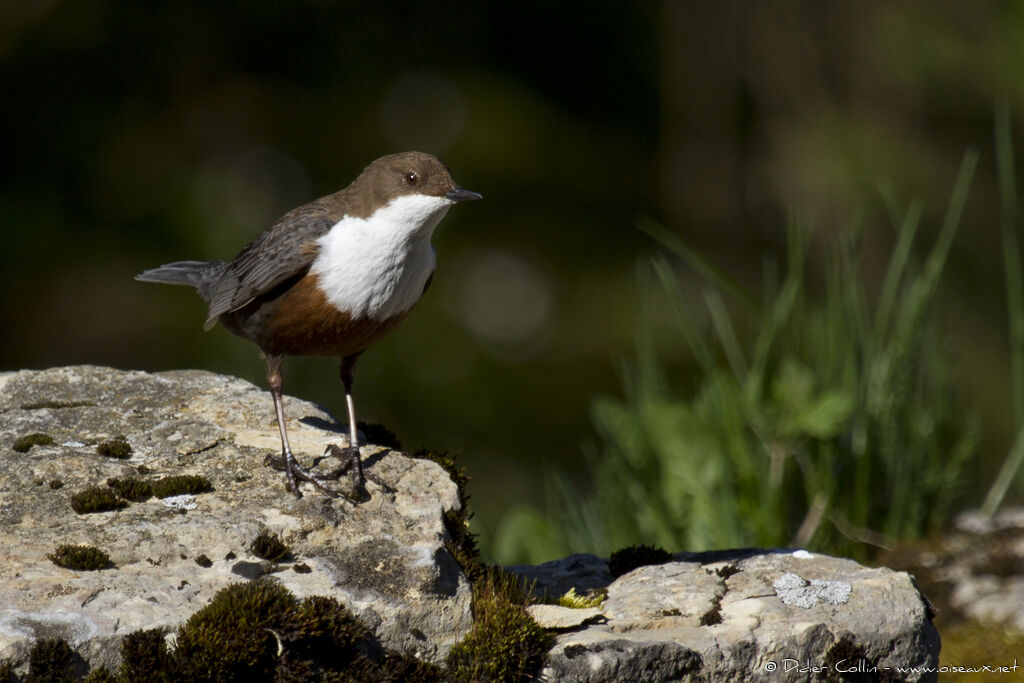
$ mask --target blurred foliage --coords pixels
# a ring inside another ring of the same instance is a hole
[[[704,301],[717,344],[713,348],[667,259],[655,259],[654,267],[676,311],[680,327],[679,343],[688,345],[700,365],[701,379],[692,396],[672,386],[647,338],[641,338],[636,363],[625,370],[625,398],[600,398],[593,405],[593,419],[605,445],[587,459],[595,493],[581,496],[564,477],[550,484],[564,493],[539,526],[536,514],[507,516],[496,542],[498,551],[530,548],[537,558],[585,550],[607,557],[612,550],[638,541],[668,548],[801,547],[864,558],[869,549],[941,529],[964,487],[963,469],[977,447],[980,429],[959,404],[934,304],[977,164],[977,152],[966,155],[937,240],[922,264],[909,258],[922,210],[913,204],[898,223],[897,243],[876,302],[865,291],[858,250],[858,225],[840,238],[820,292],[807,280],[803,227],[791,229],[788,271],[782,284],[766,279],[763,310],[740,309],[744,317],[753,315],[755,331],[745,349],[722,295],[728,279],[716,274],[717,285],[704,290]],[[717,271],[657,224],[645,229],[705,273]],[[559,539],[560,547],[542,547],[539,539]]]
[[[924,207],[940,207],[966,145],[989,149],[991,103],[1005,98],[1018,126],[1024,107],[1024,6],[1013,2],[778,0],[475,3],[461,0],[378,3],[319,0],[199,3],[111,0],[30,0],[0,3],[0,72],[5,105],[0,111],[0,328],[0,369],[92,363],[148,369],[199,367],[265,382],[253,347],[221,330],[202,334],[202,303],[188,291],[132,283],[134,273],[170,260],[229,258],[281,213],[346,184],[374,157],[401,149],[422,148],[449,161],[459,182],[487,199],[450,213],[435,236],[440,266],[430,292],[400,330],[361,358],[356,389],[360,418],[386,423],[409,447],[459,451],[472,476],[474,524],[488,533],[513,504],[542,502],[537,471],[545,461],[580,469],[580,443],[596,439],[588,414],[591,397],[616,391],[615,359],[628,352],[637,322],[635,268],[653,249],[646,236],[630,227],[636,214],[653,216],[752,290],[763,255],[783,255],[789,206],[813,213],[822,243],[848,219],[881,178],[900,196],[921,196]],[[1014,436],[1007,357],[996,173],[983,156],[962,239],[948,257],[946,300],[959,356],[958,379],[987,424],[980,460],[969,467],[973,481],[988,484]],[[345,414],[336,369],[327,361],[299,359],[285,365],[285,390]],[[699,365],[673,335],[670,306],[649,300],[652,345],[667,373],[693,378]],[[892,233],[868,215],[860,243],[865,286],[875,293],[894,245]],[[825,272],[820,246],[808,244],[808,277]],[[925,211],[921,233],[939,223]]]

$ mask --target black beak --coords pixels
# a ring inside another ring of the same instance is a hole
[[[457,186],[447,192],[445,196],[448,199],[454,202],[468,201],[473,200],[478,200],[483,198],[482,194]]]

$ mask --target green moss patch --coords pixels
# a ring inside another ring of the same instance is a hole
[[[282,560],[289,556],[291,551],[287,545],[282,541],[278,535],[272,533],[267,530],[264,530],[251,542],[250,549],[253,554],[263,559],[275,562]]]
[[[590,590],[584,594],[580,594],[576,593],[575,588],[570,588],[570,590],[559,598],[556,604],[560,606],[576,609],[581,609],[599,607],[607,598],[608,593],[606,588]]]
[[[88,401],[45,400],[21,405],[20,408],[24,410],[49,409],[60,409],[95,406],[95,403]]]
[[[121,509],[127,506],[126,502],[122,500],[109,488],[93,487],[72,495],[71,506],[76,513],[84,514],[109,511]]]
[[[152,484],[152,494],[159,498],[166,498],[172,496],[186,494],[198,494],[213,491],[213,486],[209,479],[200,475],[176,475],[162,478]]]
[[[673,560],[672,554],[663,549],[646,545],[635,545],[613,552],[609,560],[609,569],[613,580],[641,566],[664,564]]]
[[[43,638],[34,643],[29,654],[29,673],[26,681],[45,681],[59,683],[77,681],[76,666],[81,660],[63,639],[51,638]]]
[[[133,450],[130,445],[124,437],[116,437],[101,442],[97,445],[96,450],[99,455],[120,459],[129,459]]]
[[[77,545],[62,545],[57,547],[55,551],[47,556],[53,563],[61,567],[81,571],[98,570],[113,566],[109,556],[103,551],[93,546]]]
[[[55,441],[52,436],[44,433],[33,433],[23,436],[14,441],[11,447],[14,451],[21,453],[27,453],[33,446],[42,445],[54,445]]]
[[[143,501],[153,496],[152,485],[146,481],[136,477],[129,477],[127,478],[111,478],[107,480],[106,484],[123,499],[134,501]]]
[[[372,422],[359,422],[358,427],[365,436],[368,443],[384,447],[395,450],[400,450],[402,446],[398,437],[389,429],[381,423]]]
[[[473,609],[474,623],[470,633],[450,650],[447,661],[451,678],[456,681],[526,681],[535,679],[553,642],[553,637],[541,628],[525,610],[526,601],[519,577],[499,571],[489,571],[473,585]]]
[[[382,681],[387,680],[441,680],[437,667],[384,651],[370,631],[333,598],[311,597],[299,601],[275,579],[261,579],[256,581],[232,585],[218,592],[209,605],[195,614],[179,629],[172,663],[178,680]],[[159,657],[162,645],[154,640],[150,646],[157,652],[148,658]],[[417,676],[398,678],[393,673],[413,671]]]

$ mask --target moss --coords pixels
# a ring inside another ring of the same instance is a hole
[[[62,488],[64,484],[62,480],[56,478],[49,481],[48,484],[49,488],[55,490]]]
[[[122,498],[133,501],[143,501],[153,496],[153,488],[150,483],[136,477],[128,477],[126,478],[111,478],[107,480],[106,485],[112,489]]]
[[[87,676],[83,679],[83,683],[118,683],[118,677],[111,673],[106,667],[101,666],[92,670],[91,670]]]
[[[76,513],[83,514],[108,511],[121,509],[127,506],[126,502],[122,500],[110,489],[98,487],[92,487],[71,496],[71,507]]]
[[[195,558],[196,564],[203,568],[207,568],[211,567],[213,563],[211,559],[205,554],[201,554]]]
[[[308,574],[312,572],[312,570],[307,564],[303,563],[295,564],[292,568],[294,572],[301,574]]]
[[[669,552],[663,549],[646,545],[635,545],[613,552],[609,561],[609,569],[613,580],[639,567],[644,566],[662,564],[672,561],[673,557]]]
[[[385,657],[383,667],[385,676],[381,680],[392,681],[405,681],[419,683],[440,683],[448,680],[446,673],[441,667],[418,659],[412,655],[398,654],[389,652]]]
[[[75,570],[86,571],[103,569],[112,566],[109,556],[103,551],[93,546],[77,545],[61,545],[56,548],[55,552],[46,556],[55,564],[62,567]]]
[[[699,622],[701,626],[709,626],[722,623],[723,619],[721,612],[720,597],[716,596],[713,600],[712,607],[706,612],[702,616]],[[677,609],[675,616],[681,614]]]
[[[192,616],[178,631],[174,662],[179,680],[377,681],[389,680],[384,668],[388,661],[372,633],[333,598],[312,597],[299,601],[275,579],[262,579],[227,587],[216,594],[210,604]]]
[[[122,681],[149,681],[153,683],[159,683],[176,680],[174,660],[166,645],[165,634],[162,629],[141,629],[129,633],[121,642],[122,661],[117,678]]]
[[[106,457],[110,457],[118,459],[129,459],[133,450],[130,445],[124,437],[120,436],[100,442],[96,448],[98,454]]]
[[[450,677],[456,681],[528,681],[536,678],[553,641],[552,636],[543,630],[525,610],[526,598],[519,578],[501,571],[488,571],[473,587],[473,609],[474,623],[469,635],[452,647],[447,659]]]
[[[401,442],[397,436],[383,424],[379,423],[359,422],[358,427],[364,434],[368,443],[384,447],[395,450],[402,450]]]
[[[719,577],[723,579],[723,581],[740,572],[741,570],[733,564],[727,564],[715,569],[715,574]]]
[[[176,475],[162,478],[152,484],[152,492],[156,497],[161,498],[185,494],[198,494],[213,491],[213,486],[209,479],[200,475]]]
[[[27,683],[41,683],[45,681],[49,683],[77,682],[76,667],[80,659],[63,639],[55,638],[43,638],[34,643],[29,654],[29,673],[23,680]]]
[[[290,549],[280,538],[277,534],[274,534],[265,529],[251,542],[250,549],[253,554],[263,559],[274,562],[282,560],[290,554]]]
[[[570,590],[558,599],[557,604],[564,607],[579,609],[595,607],[599,607],[607,597],[607,589],[592,590],[583,595],[576,593],[575,588],[570,588]]]
[[[49,409],[60,409],[95,406],[95,403],[88,401],[43,400],[43,401],[35,402],[21,405],[20,408],[24,410]]]
[[[209,605],[195,613],[178,631],[175,660],[183,666],[182,678],[198,680],[241,680],[248,678],[272,679],[276,660],[276,646],[271,630],[278,626],[279,617],[295,609],[296,600],[282,585],[272,581],[255,581],[230,586],[218,592]]]
[[[42,445],[54,445],[55,441],[52,436],[44,433],[32,433],[23,436],[14,441],[11,447],[14,451],[21,453],[27,453],[33,446]]]

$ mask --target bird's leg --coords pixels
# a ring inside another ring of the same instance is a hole
[[[282,455],[279,459],[268,455],[266,462],[276,469],[283,469],[286,473],[289,489],[297,498],[301,498],[302,494],[298,486],[298,481],[306,481],[312,484],[329,496],[336,497],[337,493],[324,486],[320,478],[316,477],[313,473],[299,465],[290,447],[288,439],[282,396],[283,383],[281,371],[282,356],[266,355],[268,384],[273,398],[282,444]]]
[[[369,499],[369,495],[365,487],[366,478],[373,481],[388,491],[393,490],[384,481],[363,469],[359,448],[358,431],[352,390],[354,365],[358,354],[342,358],[340,375],[345,391],[346,401],[349,423],[349,446],[344,449],[332,444],[328,446],[326,452],[342,461],[341,465],[325,476],[329,478],[338,478],[355,466],[355,480],[353,490],[353,494],[361,500]]]

